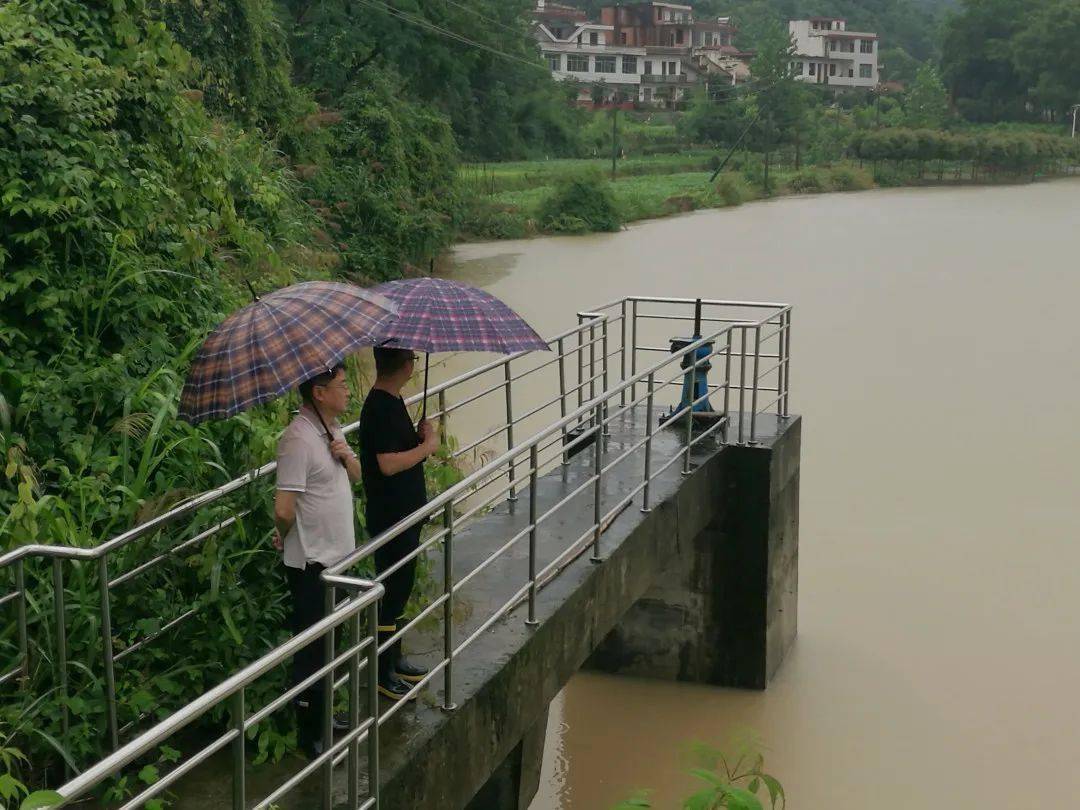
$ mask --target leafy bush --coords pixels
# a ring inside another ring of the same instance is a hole
[[[789,189],[794,193],[819,193],[826,190],[827,180],[820,171],[813,169],[803,169],[792,176],[788,182]]]
[[[557,186],[540,206],[539,219],[542,227],[546,230],[578,233],[590,231],[617,231],[621,226],[621,219],[610,184],[595,173],[586,175],[566,181]]]
[[[723,174],[716,183],[715,190],[717,194],[726,206],[736,206],[741,204],[745,200],[746,196],[743,186],[737,178],[730,174]]]
[[[697,763],[689,772],[706,785],[681,803],[684,810],[764,810],[763,796],[767,797],[770,810],[783,810],[786,806],[786,796],[783,786],[777,778],[764,771],[764,757],[760,752],[760,744],[750,737],[733,739],[730,753],[705,745],[694,746]],[[617,805],[613,810],[643,810],[653,807],[645,790],[632,798]]]
[[[835,166],[828,172],[828,184],[830,189],[837,191],[865,190],[873,187],[874,182],[870,174],[862,170],[843,166]]]

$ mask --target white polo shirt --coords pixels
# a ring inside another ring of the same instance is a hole
[[[330,455],[328,438],[315,411],[305,404],[283,434],[277,449],[277,489],[299,493],[296,506],[296,522],[284,540],[284,563],[289,567],[302,569],[309,560],[327,566],[333,565],[355,549],[354,506],[353,492],[345,466]],[[345,437],[335,420],[329,425],[336,439]]]

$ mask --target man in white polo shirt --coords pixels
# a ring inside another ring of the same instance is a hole
[[[350,393],[342,364],[301,383],[299,390],[304,404],[279,441],[277,459],[277,482],[274,511],[276,529],[283,540],[284,561],[292,602],[290,628],[294,636],[324,617],[325,592],[319,575],[355,549],[353,484],[362,477],[359,461],[347,443],[337,419],[348,407]],[[318,755],[331,741],[322,741],[323,683],[321,678],[298,698],[298,743],[308,756]],[[293,684],[303,681],[326,663],[321,639],[300,650],[293,658]]]

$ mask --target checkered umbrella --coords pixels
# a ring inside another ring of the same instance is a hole
[[[385,283],[373,289],[395,303],[398,308],[398,317],[386,323],[378,345],[416,350],[427,353],[447,351],[483,351],[507,354],[537,350],[549,350],[549,346],[524,319],[497,298],[477,288],[450,280],[426,277]],[[428,370],[426,359],[425,364],[425,413]]]
[[[343,283],[316,281],[292,285],[262,297],[230,316],[207,337],[195,358],[181,394],[179,416],[193,424],[208,419],[225,418],[279,396],[317,374],[326,371],[363,346],[373,344],[397,313],[396,305],[378,293]]]
[[[398,317],[386,323],[381,345],[411,349],[428,353],[447,351],[480,351],[510,354],[523,351],[548,350],[549,346],[524,319],[497,298],[486,292],[462,283],[438,278],[419,278],[385,283],[373,289],[398,305]]]

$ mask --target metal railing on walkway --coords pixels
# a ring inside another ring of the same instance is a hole
[[[351,729],[323,754],[254,806],[267,807],[316,771],[322,771],[322,806],[329,809],[334,768],[347,759],[349,808],[378,806],[378,728],[410,704],[403,700],[380,714],[373,686],[375,657],[426,620],[442,620],[442,656],[412,691],[417,693],[441,675],[443,709],[454,710],[454,663],[477,638],[521,603],[527,604],[526,624],[535,625],[537,591],[586,550],[597,564],[604,559],[603,531],[619,513],[640,496],[642,510],[650,509],[650,483],[677,463],[689,474],[692,449],[711,436],[743,444],[757,441],[759,416],[771,412],[782,420],[789,414],[791,307],[785,304],[629,296],[578,314],[578,325],[551,338],[552,355],[532,353],[499,358],[429,389],[429,415],[447,435],[450,416],[467,408],[479,414],[477,424],[498,413],[496,425],[450,453],[459,460],[498,441],[504,448],[425,506],[326,571],[328,617],[139,734],[139,720],[118,727],[115,666],[194,617],[189,610],[117,652],[113,650],[112,590],[189,551],[252,515],[253,505],[228,507],[228,497],[247,493],[275,470],[274,462],[200,495],[94,548],[26,545],[0,557],[0,568],[13,571],[14,589],[0,597],[0,607],[11,605],[16,611],[17,654],[0,675],[0,683],[19,688],[26,680],[34,655],[27,606],[42,604],[27,588],[26,566],[33,562],[51,564],[52,621],[49,650],[37,649],[52,664],[64,731],[68,726],[68,663],[66,642],[65,565],[94,565],[99,593],[100,668],[110,754],[59,789],[67,799],[85,795],[213,708],[230,705],[231,727],[124,806],[140,806],[231,744],[234,758],[233,808],[246,808],[244,734],[291,700],[309,683],[296,686],[255,712],[245,711],[244,689],[313,640],[321,639],[332,662],[310,678],[347,691]],[[442,559],[441,592],[377,649],[371,630],[382,580],[413,557],[437,551]],[[453,609],[464,587],[522,542],[528,542],[528,575],[514,592],[463,639],[454,638]],[[454,574],[454,537],[498,502],[528,493],[529,523],[467,572]],[[551,519],[580,496],[593,499],[593,523],[542,567],[537,560],[538,533]],[[537,478],[592,445],[592,473],[555,505],[538,511]],[[437,527],[410,556],[370,581],[349,574],[394,538],[423,521]],[[109,555],[134,542],[159,538],[164,530],[185,520],[197,526],[163,551],[121,573],[110,572]],[[653,438],[660,410],[674,389],[693,391],[692,402],[673,406],[666,424],[686,433],[682,449],[667,458],[655,458]],[[645,412],[646,435],[613,458],[604,458],[611,421],[631,409]],[[638,484],[614,503],[602,504],[605,475],[630,462],[642,464]],[[559,390],[515,411],[515,385]],[[687,336],[675,350],[657,344],[677,326],[697,324],[702,337]],[[359,796],[359,744],[368,741],[367,798]],[[359,672],[367,667],[368,719],[359,722]],[[693,412],[713,395],[723,401],[707,423]],[[348,622],[349,647],[337,654],[334,630]],[[697,375],[712,367],[712,382],[698,395]],[[329,733],[334,701],[328,699],[325,727]],[[525,441],[515,441],[515,431],[534,430]],[[367,612],[367,631],[360,631],[360,612]],[[120,737],[129,730],[135,737],[123,746]],[[349,671],[334,681],[335,666]],[[649,365],[645,360],[662,352],[665,356]],[[348,595],[333,608],[338,590]],[[48,621],[39,609],[38,624]]]

